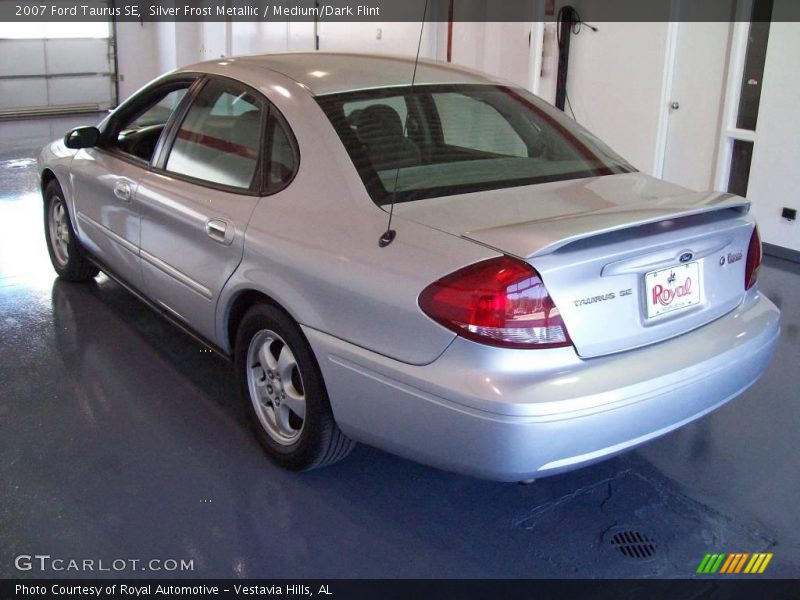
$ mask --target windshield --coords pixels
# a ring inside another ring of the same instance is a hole
[[[554,181],[630,172],[634,169],[595,137],[552,106],[521,89],[482,84],[454,85],[416,85],[415,87],[395,87],[343,93],[318,97],[317,101],[337,131],[373,200],[379,204],[390,204],[395,189],[398,202]]]

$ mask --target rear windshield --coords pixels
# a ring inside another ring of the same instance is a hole
[[[595,137],[556,109],[524,90],[502,86],[470,85],[420,85],[397,87],[343,93],[318,97],[318,102],[339,135],[373,200],[380,205],[390,203],[394,194],[398,202],[502,188],[628,172],[635,170]]]

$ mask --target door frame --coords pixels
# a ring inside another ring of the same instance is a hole
[[[719,190],[727,190],[729,181],[734,142],[741,141],[755,144],[757,132],[736,127],[740,101],[742,84],[746,60],[751,22],[750,18],[753,8],[753,0],[737,0],[735,17],[736,21],[733,25],[729,54],[728,75],[724,92],[724,102],[723,111],[714,181],[715,188]]]

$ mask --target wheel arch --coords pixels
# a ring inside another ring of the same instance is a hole
[[[50,167],[44,167],[40,175],[40,187],[43,204],[46,200],[45,195],[47,186],[52,182],[56,182],[61,190],[67,209],[68,216],[71,222],[76,235],[80,238],[80,236],[76,212],[77,208],[73,204],[70,190],[63,184],[54,170]],[[61,176],[67,176],[63,174]]]
[[[42,195],[42,199],[44,200],[44,194],[46,189],[50,182],[55,181],[60,184],[53,170],[49,168],[44,168],[40,176],[40,187]],[[63,186],[62,189],[63,192]]]
[[[275,307],[297,323],[297,319],[284,307],[272,297],[264,291],[252,288],[246,288],[236,292],[227,303],[223,321],[222,339],[225,345],[225,351],[232,354],[234,350],[238,328],[246,312],[254,305],[258,303],[266,303]]]

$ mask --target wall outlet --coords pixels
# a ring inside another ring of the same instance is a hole
[[[795,221],[797,218],[797,210],[783,206],[781,214],[782,218],[787,220],[791,222]]]
[[[381,40],[382,38],[382,28],[377,28],[376,32],[376,36],[375,36],[377,40]]]

